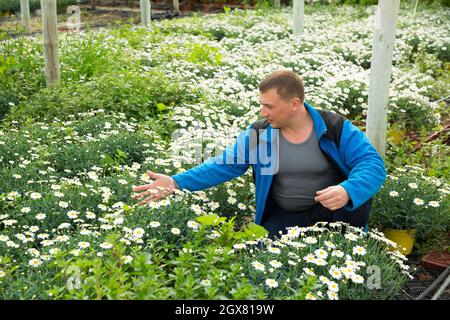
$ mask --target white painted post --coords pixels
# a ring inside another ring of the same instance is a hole
[[[21,20],[26,32],[28,32],[28,34],[31,30],[31,20],[30,13],[29,0],[20,0],[21,16]]]
[[[58,52],[57,31],[57,11],[56,0],[41,0],[42,19],[43,27],[43,36],[45,59],[45,67],[46,81],[48,86],[49,86],[60,79],[60,72]]]
[[[366,134],[373,145],[384,158],[385,155],[387,120],[387,114],[390,80],[392,64],[393,50],[395,39],[396,23],[400,6],[400,0],[379,0],[375,19],[376,23],[373,41],[369,95],[369,99]]]
[[[414,8],[413,12],[413,16],[417,15],[416,14],[417,7],[418,3],[418,0],[412,0],[411,2],[411,6],[415,7]]]
[[[173,0],[173,6],[175,11],[180,12],[179,4],[179,0]]]
[[[149,25],[151,21],[151,7],[150,0],[140,0],[141,17],[141,21],[143,25],[148,26],[150,26]]]
[[[281,7],[280,0],[274,0],[274,7],[276,8],[280,8]]]
[[[304,26],[304,0],[293,0],[293,32],[294,34],[298,34],[302,33]]]

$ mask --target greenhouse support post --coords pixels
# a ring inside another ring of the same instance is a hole
[[[179,4],[179,0],[173,0],[173,7],[175,11],[179,12],[180,10]]]
[[[299,34],[303,32],[304,24],[304,0],[293,0],[293,33],[295,34]]]
[[[145,26],[149,26],[151,19],[151,7],[150,0],[140,0],[141,19],[142,24]]]
[[[30,13],[29,0],[20,0],[21,20],[26,32],[29,33],[31,30],[31,20]]]
[[[60,79],[60,72],[58,52],[57,31],[57,11],[56,0],[41,0],[42,19],[43,29],[44,55],[45,53],[45,73],[47,85],[49,86]]]
[[[281,6],[280,0],[274,0],[274,7],[276,8],[280,8]]]
[[[395,39],[396,25],[400,4],[400,0],[379,0],[378,6],[375,19],[375,28],[373,40],[370,79],[368,107],[366,135],[374,146],[383,157],[385,157],[387,121],[387,113],[389,94],[390,79],[392,66],[393,50]]]

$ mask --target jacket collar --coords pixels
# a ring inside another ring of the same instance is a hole
[[[304,105],[306,109],[310,114],[313,122],[314,128],[315,131],[319,140],[327,131],[326,125],[323,119],[317,110],[312,107],[308,103],[304,102]]]

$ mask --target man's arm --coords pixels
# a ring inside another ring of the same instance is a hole
[[[242,132],[237,138],[235,144],[226,148],[222,154],[218,156],[209,158],[207,161],[180,174],[174,175],[172,177],[175,181],[179,189],[186,189],[192,191],[202,190],[222,183],[228,181],[245,173],[249,166],[248,150],[251,128],[249,127],[246,131]]]
[[[347,119],[344,123],[339,151],[341,157],[346,165],[351,169],[348,178],[340,184],[348,193],[350,200],[344,208],[349,211],[354,210],[371,198],[380,190],[386,178],[386,170],[383,159],[362,131]]]

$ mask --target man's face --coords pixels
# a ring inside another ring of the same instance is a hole
[[[279,96],[276,89],[274,88],[265,93],[260,93],[260,99],[261,109],[260,113],[262,118],[267,118],[272,128],[277,128],[279,129],[284,127],[291,121],[293,116],[299,107],[299,98],[295,98],[289,101],[286,101]]]

